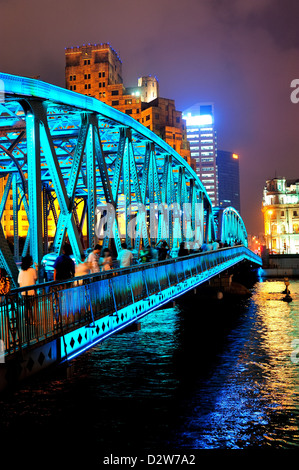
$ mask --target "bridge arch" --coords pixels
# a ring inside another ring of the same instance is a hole
[[[154,239],[167,239],[171,249],[175,254],[181,241],[200,243],[216,239],[216,229],[211,201],[204,187],[195,172],[176,151],[150,130],[129,116],[95,99],[37,80],[0,73],[0,80],[4,82],[5,100],[0,105],[0,159],[1,175],[6,182],[0,206],[1,219],[11,190],[13,202],[12,206],[14,257],[11,253],[1,225],[0,232],[0,264],[7,269],[16,283],[17,272],[16,261],[30,250],[34,260],[39,263],[48,249],[48,243],[53,235],[53,251],[58,255],[67,236],[72,246],[75,257],[78,261],[84,249],[93,247],[98,238],[97,227],[103,231],[103,246],[107,246],[112,238],[118,251],[123,238],[138,251],[142,244],[147,247]],[[20,222],[18,214],[21,207],[30,226],[21,251],[19,244]],[[225,216],[225,231],[229,220],[231,230],[240,230],[234,235],[235,239],[241,229],[237,223],[233,226],[233,211]],[[158,225],[150,232],[150,209],[158,212]],[[132,241],[127,227],[134,218],[137,234]],[[100,211],[103,206],[112,209],[105,214]],[[49,220],[50,216],[55,228],[51,232]],[[84,228],[88,236],[83,237]]]

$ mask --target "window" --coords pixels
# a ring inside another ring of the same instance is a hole
[[[281,211],[281,216],[284,216],[284,211]]]
[[[70,76],[70,80],[71,82],[73,77],[71,76]]]
[[[127,105],[132,104],[132,99],[128,99],[126,100],[125,101],[126,106]]]
[[[114,100],[113,102],[112,100],[112,106],[118,106],[119,105],[119,101],[118,100]]]
[[[136,110],[136,113],[139,113],[140,111],[140,109],[138,107]]]
[[[102,72],[102,77],[105,78],[105,72]]]
[[[76,90],[76,85],[74,85],[73,88],[73,90]]]
[[[73,81],[76,81],[76,75],[73,76]]]
[[[203,158],[200,160],[204,163],[207,162],[213,162],[214,159],[210,157],[208,158]]]
[[[103,87],[102,86],[102,83],[99,83],[99,88]]]
[[[91,89],[91,84],[88,84],[88,89]]]
[[[112,90],[111,95],[114,96],[119,95],[119,90]]]
[[[87,89],[87,84],[85,84],[84,87],[84,89]]]
[[[100,71],[98,76],[99,76],[100,79],[101,77],[101,73]]]
[[[70,90],[74,89],[72,88],[74,87],[70,86]]]
[[[299,216],[298,215],[297,211],[293,211],[293,216],[295,217]]]
[[[180,117],[177,117],[176,120],[177,123],[180,123]]]
[[[157,119],[159,119],[159,114],[155,114],[155,119],[159,120]]]
[[[105,83],[104,81],[102,86],[105,87]]]
[[[132,109],[127,109],[126,111],[125,109],[125,113],[130,115],[131,113],[132,115]]]
[[[104,91],[103,93],[103,97],[106,97],[106,93]]]
[[[150,120],[150,115],[147,115],[146,117],[146,121]]]
[[[84,61],[84,65],[90,65],[90,59],[85,59]]]
[[[102,93],[100,91],[99,96],[100,97],[102,97]]]

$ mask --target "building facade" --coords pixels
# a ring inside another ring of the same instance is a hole
[[[216,161],[217,147],[217,141],[216,132],[214,126],[214,103],[198,103],[183,112],[183,117],[186,121],[187,129],[187,138],[190,144],[191,160],[192,161],[196,172],[206,189],[214,206],[218,206],[218,177]]]
[[[108,44],[98,44],[69,48],[65,50],[66,65],[65,70],[65,78],[66,88],[96,98],[130,116],[143,124],[158,135],[179,153],[187,162],[191,164],[189,144],[187,140],[186,124],[182,117],[182,113],[175,109],[175,101],[159,97],[159,83],[156,76],[146,76],[138,78],[138,86],[126,88],[123,83],[122,72],[122,62],[115,50]]]
[[[239,166],[239,155],[228,151],[217,150],[216,162],[217,166],[218,176],[218,201],[219,207],[225,207],[232,206],[240,212],[240,189]]]
[[[262,211],[264,215],[264,221],[265,243],[270,252],[276,254],[299,254],[299,180],[287,180],[284,178],[275,178],[267,181],[263,193],[263,206]]]
[[[187,138],[187,134],[186,123],[182,117],[182,112],[175,109],[175,100],[163,98],[158,98],[148,103],[142,103],[141,121],[140,122],[151,130],[168,143],[175,150],[191,165],[190,148]]]

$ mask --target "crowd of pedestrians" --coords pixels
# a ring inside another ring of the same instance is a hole
[[[71,245],[65,243],[62,250],[62,255],[58,256],[54,264],[54,275],[53,277],[55,281],[63,281],[71,279],[75,277],[81,277],[86,275],[109,271],[116,267],[122,268],[126,268],[136,263],[145,263],[163,261],[171,257],[169,245],[166,240],[161,240],[156,243],[152,242],[150,247],[143,247],[138,254],[129,249],[125,242],[121,244],[121,249],[116,257],[113,257],[111,252],[108,248],[102,249],[100,245],[96,244],[93,250],[89,253],[87,257],[83,254],[79,263],[75,264],[71,257],[72,253]],[[18,278],[18,283],[20,287],[32,286],[36,284],[38,277],[38,265],[33,263],[32,256],[28,255],[22,258],[21,267]],[[232,246],[217,240],[208,243],[204,242],[201,246],[194,244],[192,248],[187,248],[185,242],[180,243],[178,254],[179,257],[184,257],[196,253],[213,251],[230,246]],[[0,298],[7,278],[6,271],[2,268],[0,274],[0,288],[2,281],[3,286],[0,290]],[[35,295],[35,290],[24,290],[21,294],[29,297]],[[234,245],[240,244],[239,240],[235,240]],[[83,280],[78,280],[78,285],[82,284]]]

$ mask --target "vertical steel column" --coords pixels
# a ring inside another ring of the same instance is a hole
[[[44,253],[47,254],[48,252],[48,204],[47,189],[47,185],[43,184],[42,188],[43,206],[43,223],[44,243]]]
[[[130,141],[127,136],[124,152],[123,161],[123,179],[124,185],[125,205],[125,209],[126,231],[126,241],[128,248],[131,248],[131,238],[129,237],[128,228],[131,219],[128,213],[128,209],[131,205],[131,192],[130,169]]]
[[[43,255],[42,230],[42,212],[41,189],[41,173],[40,150],[40,124],[38,119],[33,113],[27,113],[26,118],[27,153],[28,177],[28,188],[29,204],[30,208],[29,217],[30,245],[30,250],[33,261],[39,264]]]
[[[14,241],[14,257],[15,261],[19,261],[19,237],[18,216],[18,191],[17,180],[17,176],[16,172],[13,176],[12,185],[13,207],[13,229],[14,237],[13,235]]]
[[[94,130],[93,125],[90,125],[88,131],[86,143],[86,158],[87,180],[87,195],[88,199],[87,214],[88,240],[88,244],[89,248],[93,248],[96,242],[95,225],[95,210],[97,201],[96,196],[96,184],[95,161],[95,151]]]

